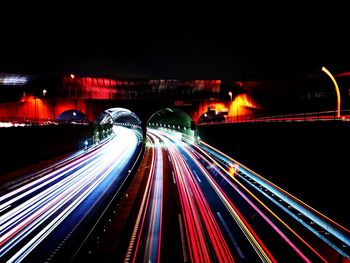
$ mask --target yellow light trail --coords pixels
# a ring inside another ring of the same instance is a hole
[[[328,261],[309,244],[301,237],[289,226],[278,216],[269,208],[258,198],[249,190],[234,177],[230,175],[230,174],[225,168],[209,155],[202,151],[203,154],[205,155],[212,161],[223,171],[227,174],[243,189],[253,198],[263,207],[293,234],[312,251],[324,262]],[[207,144],[203,141],[200,142],[204,144],[204,145],[215,150],[230,160],[234,162],[239,164],[240,166],[257,175],[259,175],[258,174],[249,169],[249,168],[234,160],[230,157],[223,153],[217,149]],[[292,195],[270,182],[266,179],[261,176],[258,176],[261,178],[270,183],[278,189],[284,191],[282,192],[288,195],[288,196],[292,196]],[[314,208],[313,211],[317,212],[321,215],[323,215],[316,210]],[[293,196],[296,200],[300,201],[303,204],[300,200]],[[312,209],[311,207],[307,206],[308,207]]]
[[[341,100],[339,88],[337,83],[335,79],[329,70],[324,67],[322,67],[322,71],[326,73],[331,79],[334,85],[336,91],[337,97],[337,118],[341,118],[340,117]]]

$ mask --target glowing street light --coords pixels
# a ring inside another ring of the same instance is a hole
[[[339,88],[337,83],[335,79],[331,73],[324,67],[322,67],[322,71],[326,73],[331,79],[334,85],[336,91],[337,97],[337,118],[340,118],[341,99],[340,94]]]
[[[42,92],[43,96],[44,97],[45,97],[47,93],[47,90],[45,89],[44,88]]]
[[[232,95],[233,95],[231,91],[229,91],[228,94],[230,97],[231,102],[232,100]]]

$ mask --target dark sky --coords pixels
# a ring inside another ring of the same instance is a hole
[[[285,4],[278,6],[255,5],[246,7],[236,6],[173,6],[169,4],[165,6],[132,4],[126,7],[116,3],[110,6],[98,5],[72,6],[68,3],[57,6],[51,5],[36,7],[31,6],[21,8],[9,7],[1,18],[0,61],[0,71],[7,72],[63,74],[73,72],[78,74],[120,77],[180,78],[231,79],[235,80],[252,79],[273,79],[317,70],[324,65],[334,72],[350,70],[350,42],[347,35],[349,24],[345,15],[338,13],[341,7],[334,11],[325,6],[320,10],[312,6],[307,8],[301,5],[289,6]]]

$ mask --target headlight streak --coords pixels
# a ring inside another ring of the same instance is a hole
[[[348,246],[350,245],[350,230],[347,229],[331,219],[321,213],[305,203],[271,182],[248,168],[230,157],[211,146],[202,141],[201,140],[201,144],[215,152],[219,154],[227,160],[234,163],[239,165],[241,171],[253,178],[277,196],[297,209],[307,216],[337,238],[343,242]],[[309,230],[319,237],[322,240],[337,251],[342,255],[348,257],[350,256],[340,248],[327,239],[323,236],[320,236],[318,232],[310,227],[311,226],[306,226]],[[305,224],[304,221],[300,223]],[[223,170],[225,169],[221,167]],[[317,252],[314,253],[318,254]]]
[[[282,232],[269,223],[273,223],[269,220],[267,222],[273,227],[274,227],[277,232],[293,249],[300,257],[306,261],[309,261],[303,253],[293,244],[291,242]],[[278,220],[288,229],[300,240],[318,257],[323,261],[326,262],[326,259],[325,259],[314,249],[304,240],[293,231],[293,230],[277,217]],[[189,143],[193,147],[197,149],[198,151],[203,153],[203,155],[206,155],[208,159],[217,164],[217,166],[221,168],[224,172],[224,173],[228,174],[230,178],[232,178],[236,181],[231,174],[216,161],[201,149],[194,144],[193,143]],[[188,146],[188,143],[185,143],[178,141],[177,144],[182,144],[182,148],[183,147],[187,148],[187,154],[192,157],[193,161],[194,161],[198,164],[200,164],[196,159],[190,155],[196,155],[194,156],[199,157],[198,155],[194,153],[193,149]],[[221,175],[231,186],[232,188],[232,183],[214,166],[204,158],[204,159],[208,164],[208,165],[214,167],[217,172],[221,174]],[[249,192],[247,193],[254,196],[252,197],[254,198],[261,204],[275,217],[276,217],[276,215],[257,199],[248,189],[243,189]],[[266,218],[261,211],[259,212],[256,210],[257,206],[253,207],[261,216],[265,217],[264,220],[269,219],[267,218]],[[241,196],[243,196],[246,201],[248,201],[247,197],[243,195],[243,194],[240,190],[239,192]],[[203,167],[202,165],[202,169],[206,169]],[[240,185],[239,181],[238,184]],[[229,165],[228,168],[229,170]]]
[[[296,245],[292,243],[288,237],[263,213],[259,208],[244,195],[242,191],[241,191],[230,181],[219,170],[215,168],[215,169],[228,184],[237,191],[262,218],[277,232],[288,245],[292,247],[295,252],[306,262],[311,262],[311,260],[306,257],[297,247]],[[224,192],[220,187],[213,179],[211,176],[199,162],[193,157],[192,156],[193,161],[197,163],[197,164],[201,169],[203,173],[204,174],[205,174],[209,182],[210,182],[214,189],[217,189],[229,203],[230,205],[234,207],[233,203],[229,199]],[[211,163],[205,158],[201,158],[204,160],[209,164]],[[224,170],[228,174],[232,177],[234,176],[230,174],[231,173]],[[215,163],[218,163],[214,160],[211,160]],[[273,214],[274,217],[277,217],[277,215]],[[184,149],[188,152],[189,152],[188,149]],[[189,146],[183,145],[187,148]],[[326,262],[322,257],[320,258],[322,259]],[[273,213],[272,210],[271,213]]]
[[[256,252],[263,262],[277,262],[274,258],[268,251],[261,241],[243,217],[235,207],[232,203],[230,203],[225,195],[214,185],[208,180],[211,185],[223,203],[230,213],[233,218],[244,234]],[[203,173],[204,174],[207,172],[204,170],[196,163]],[[179,146],[182,147],[184,146]],[[190,156],[193,158],[191,155]]]
[[[177,185],[181,202],[182,209],[184,216],[185,227],[186,231],[187,241],[192,262],[211,262],[213,254],[214,252],[215,259],[221,262],[233,262],[233,258],[227,244],[212,212],[198,184],[183,157],[168,139],[155,132],[167,145],[169,154],[171,158],[174,170],[174,173],[177,179]],[[210,252],[208,240],[213,248],[212,252]]]
[[[161,231],[162,227],[162,214],[163,192],[163,162],[161,146],[159,141],[156,137],[152,139],[156,142],[157,153],[156,154],[156,163],[154,179],[151,199],[152,201],[150,209],[150,216],[148,229],[147,231],[148,235],[146,241],[144,260],[151,262],[160,262]],[[150,134],[151,138],[153,136]]]
[[[146,209],[148,205],[150,194],[151,184],[155,168],[156,157],[155,156],[155,146],[153,140],[148,135],[148,140],[151,144],[152,152],[152,162],[150,166],[150,170],[148,175],[148,179],[146,185],[144,193],[139,210],[134,228],[133,227],[133,232],[128,247],[126,256],[124,261],[125,263],[130,262],[130,257],[131,257],[133,252],[134,252],[132,260],[132,262],[135,262],[140,243],[142,228],[143,230],[143,226],[145,219]],[[134,248],[135,241],[136,239],[136,245],[134,250]],[[141,228],[140,226],[141,223]]]
[[[61,191],[65,190],[70,185],[78,182],[83,179],[84,179],[85,175],[83,173],[87,171],[90,168],[96,166],[91,172],[97,172],[100,168],[96,165],[104,159],[99,158],[89,163],[81,169],[75,172],[52,186],[41,192],[37,195],[11,210],[0,220],[0,236],[5,230],[6,232],[6,227],[12,226],[10,224],[21,218],[23,216],[28,215],[29,212],[33,213],[36,211],[32,208],[39,207],[40,203],[44,203],[48,200],[53,199],[56,190]],[[0,247],[1,245],[1,237],[0,239]],[[33,191],[29,191],[28,195],[29,194]],[[35,207],[32,206],[35,205]]]
[[[261,181],[266,183],[265,186],[270,185],[282,193],[287,197],[288,197],[298,202],[307,209],[326,220],[333,224],[337,227],[343,231],[348,235],[350,235],[350,230],[341,225],[336,222],[310,206],[297,198],[278,186],[273,183],[260,175],[256,173],[247,167],[235,160],[218,150],[202,141],[200,143],[213,150],[232,162],[237,164],[241,167],[247,171],[252,175],[253,175]],[[344,238],[338,237],[341,239],[346,243],[349,238],[345,236]],[[320,221],[317,218],[313,221]],[[326,229],[327,229],[327,226],[322,226]],[[283,198],[283,196],[280,197]],[[288,200],[285,201],[288,202]],[[335,236],[337,236],[336,233]],[[341,233],[340,236],[342,236]]]
[[[100,149],[69,164],[30,183],[12,191],[2,196],[2,200],[7,200],[7,206],[11,203],[11,209],[6,212],[1,216],[0,223],[0,256],[10,256],[9,261],[19,261],[23,259],[40,243],[90,195],[111,173],[118,166],[125,165],[136,149],[137,142],[137,138],[134,132],[128,129],[122,128],[118,128],[118,136]],[[17,205],[20,200],[25,198],[29,199]],[[78,170],[69,175],[74,169]],[[50,181],[51,187],[47,181]]]
[[[26,256],[43,240],[76,208],[98,185],[101,182],[105,179],[114,168],[115,167],[111,167],[99,180],[94,183],[86,190],[82,193],[62,212],[57,216],[43,229],[14,255],[9,261],[14,261],[22,260]],[[45,217],[47,218],[50,216],[48,215]],[[76,195],[70,195],[72,197]],[[52,212],[50,215],[54,213]]]
[[[181,167],[178,160],[173,155],[175,154],[173,149],[169,149],[170,156],[172,156],[173,164],[175,171],[175,175],[177,179],[178,190],[181,201],[182,210],[184,217],[185,226],[190,256],[192,262],[209,262],[210,258],[207,245],[205,241],[204,235],[204,231],[202,228],[196,205],[193,199],[193,192],[191,189],[187,188],[184,179],[181,175],[184,172]]]
[[[95,181],[93,180],[99,179],[99,175],[103,170],[104,165],[108,165],[110,162],[102,163],[100,159],[99,166],[88,173],[81,173],[78,177],[70,176],[73,182],[63,182],[65,183],[61,188],[55,187],[57,189],[48,189],[44,191],[44,195],[35,196],[27,202],[20,206],[20,212],[23,208],[28,207],[23,212],[30,211],[20,218],[15,217],[19,223],[17,226],[12,225],[12,228],[0,238],[0,246],[2,245],[21,231],[23,234],[14,238],[12,242],[15,242],[17,237],[21,240],[35,229],[55,212],[62,207],[84,188]],[[8,245],[7,246],[11,245],[11,241]],[[114,169],[115,166],[111,167]]]
[[[316,255],[324,262],[327,262],[327,260],[309,244],[292,229],[280,218],[270,209],[264,204],[250,191],[243,185],[233,176],[220,164],[214,159],[202,150],[195,145],[191,145],[201,151],[203,155],[206,155],[206,157],[216,164],[219,168],[231,178],[251,196],[273,216],[282,224],[296,237],[305,245]],[[233,187],[234,187],[230,181],[224,176],[222,177]],[[246,200],[246,197],[244,197],[243,193],[241,194]],[[215,167],[216,171],[221,172],[219,171]],[[293,247],[295,247],[294,244]],[[299,252],[298,253],[300,256]]]
[[[162,220],[163,185],[163,164],[161,144],[155,136],[148,134],[147,136],[153,147],[151,168],[149,174],[145,190],[143,195],[141,204],[132,235],[124,262],[130,262],[132,256],[132,262],[136,262],[140,256],[143,262],[160,262],[160,255]],[[140,246],[142,237],[146,237],[143,241],[146,245]],[[135,238],[136,240],[136,244],[134,249]],[[146,218],[150,219],[147,222]]]
[[[28,195],[46,185],[58,179],[68,173],[77,168],[78,164],[80,166],[84,165],[89,162],[92,156],[97,157],[102,154],[106,146],[104,146],[94,152],[88,154],[81,157],[77,160],[70,163],[68,165],[58,169],[32,182],[26,184],[12,191],[0,196],[0,210],[8,205],[13,203]],[[12,197],[18,195],[14,198]],[[1,218],[0,221],[1,223]]]

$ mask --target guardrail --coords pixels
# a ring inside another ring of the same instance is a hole
[[[226,120],[221,122],[216,122],[212,121],[212,122],[199,123],[198,125],[214,124],[227,123],[240,123],[271,122],[289,122],[324,121],[350,121],[350,110],[342,110],[339,118],[336,111],[327,111],[309,112],[299,113],[285,114],[265,116],[258,117],[251,115],[234,116],[226,117]]]

